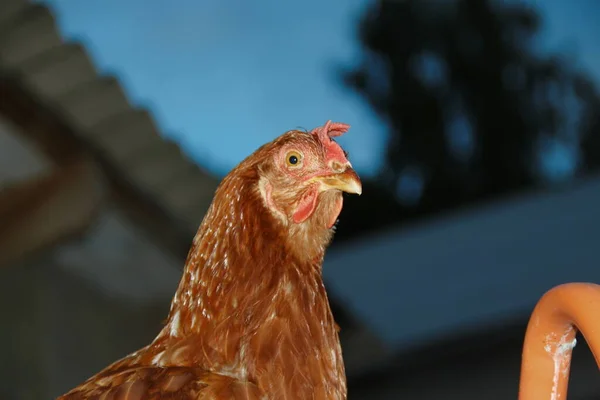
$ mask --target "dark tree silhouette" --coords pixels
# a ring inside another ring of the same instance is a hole
[[[416,218],[517,192],[538,184],[570,179],[582,171],[581,165],[599,166],[599,120],[591,117],[598,114],[600,101],[592,82],[569,68],[569,62],[563,57],[540,54],[534,41],[541,22],[535,11],[522,4],[505,5],[493,0],[460,0],[441,2],[418,0],[389,0],[378,2],[369,9],[360,24],[360,39],[364,48],[362,65],[345,74],[346,84],[362,95],[390,128],[386,157],[386,168],[378,180],[387,191],[377,190],[369,204],[368,217],[360,218],[368,211],[359,209],[359,202],[349,199],[347,212],[352,214],[353,225],[339,230],[342,237],[401,220]],[[402,205],[390,199],[390,194],[396,194]],[[383,202],[384,206],[374,206],[373,201]]]

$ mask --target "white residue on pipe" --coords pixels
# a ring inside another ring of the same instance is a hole
[[[550,400],[559,400],[558,386],[560,375],[561,374],[566,377],[569,372],[570,360],[571,352],[576,345],[577,341],[574,337],[572,341],[567,341],[568,336],[573,332],[573,327],[569,327],[556,344],[556,334],[551,334],[546,337],[546,344],[544,348],[552,357],[554,362],[554,366],[553,385]]]

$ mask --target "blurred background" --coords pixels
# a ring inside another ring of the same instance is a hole
[[[516,399],[523,335],[532,308],[545,290],[567,281],[600,282],[597,245],[600,237],[600,51],[598,47],[600,2],[593,0],[496,1],[490,0],[339,0],[303,2],[220,0],[53,0],[45,2],[1,0],[0,9],[0,399],[47,399],[61,394],[111,362],[152,341],[165,319],[190,243],[220,179],[245,156],[288,129],[317,127],[329,119],[351,123],[351,132],[340,140],[364,181],[364,196],[347,198],[335,239],[323,269],[344,348],[350,399]],[[600,399],[600,375],[582,339],[574,353],[569,400]]]

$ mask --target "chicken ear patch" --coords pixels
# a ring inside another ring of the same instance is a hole
[[[303,195],[296,208],[293,214],[293,221],[296,223],[300,223],[305,221],[312,215],[315,210],[317,202],[318,195],[318,191],[316,187],[312,187]]]

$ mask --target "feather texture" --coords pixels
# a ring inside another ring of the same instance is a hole
[[[316,157],[310,173],[328,165],[328,154],[335,154],[337,166],[345,155],[336,149],[337,144],[330,138],[323,144],[323,130],[313,133],[291,131],[259,149],[228,174],[218,187],[211,205],[193,241],[180,284],[173,299],[167,323],[152,343],[108,367],[62,397],[61,400],[106,399],[346,399],[346,379],[337,329],[329,305],[321,271],[325,249],[333,236],[332,224],[341,208],[342,194],[340,190],[321,190],[312,212],[306,221],[296,224],[290,216],[308,190],[316,190],[297,171],[290,175],[277,165],[280,149],[292,146]],[[333,124],[336,134],[347,125]]]

